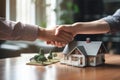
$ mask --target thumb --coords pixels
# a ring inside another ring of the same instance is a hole
[[[58,35],[60,32],[61,31],[63,30],[64,31],[63,27],[62,26],[57,28],[56,27],[55,35]]]

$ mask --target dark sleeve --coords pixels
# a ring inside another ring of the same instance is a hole
[[[113,33],[116,32],[120,32],[120,9],[118,9],[113,15],[105,17],[106,18],[102,18],[107,22],[108,22],[109,26],[110,26],[110,30],[112,30],[109,32]]]
[[[0,18],[0,40],[20,40],[33,41],[37,39],[38,35],[38,26],[34,25],[24,24],[20,22],[7,21],[3,18]]]

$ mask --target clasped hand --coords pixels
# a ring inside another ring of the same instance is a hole
[[[75,29],[71,29],[73,28],[72,25],[59,25],[61,26],[57,26],[56,28],[49,30],[51,29],[47,30],[50,31],[45,35],[50,35],[48,36],[49,38],[50,39],[45,42],[48,44],[54,45],[58,47],[63,47],[64,46],[73,40],[73,39],[76,34],[74,30]],[[51,35],[52,33],[53,35],[54,36]]]

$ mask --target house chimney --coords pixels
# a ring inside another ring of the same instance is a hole
[[[86,43],[90,43],[91,42],[90,38],[86,38]]]

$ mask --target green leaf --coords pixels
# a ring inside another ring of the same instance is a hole
[[[35,59],[37,62],[37,58],[39,57],[39,55],[35,55],[34,57],[34,61]]]
[[[44,52],[43,48],[40,48],[39,53],[40,55],[44,55]]]

